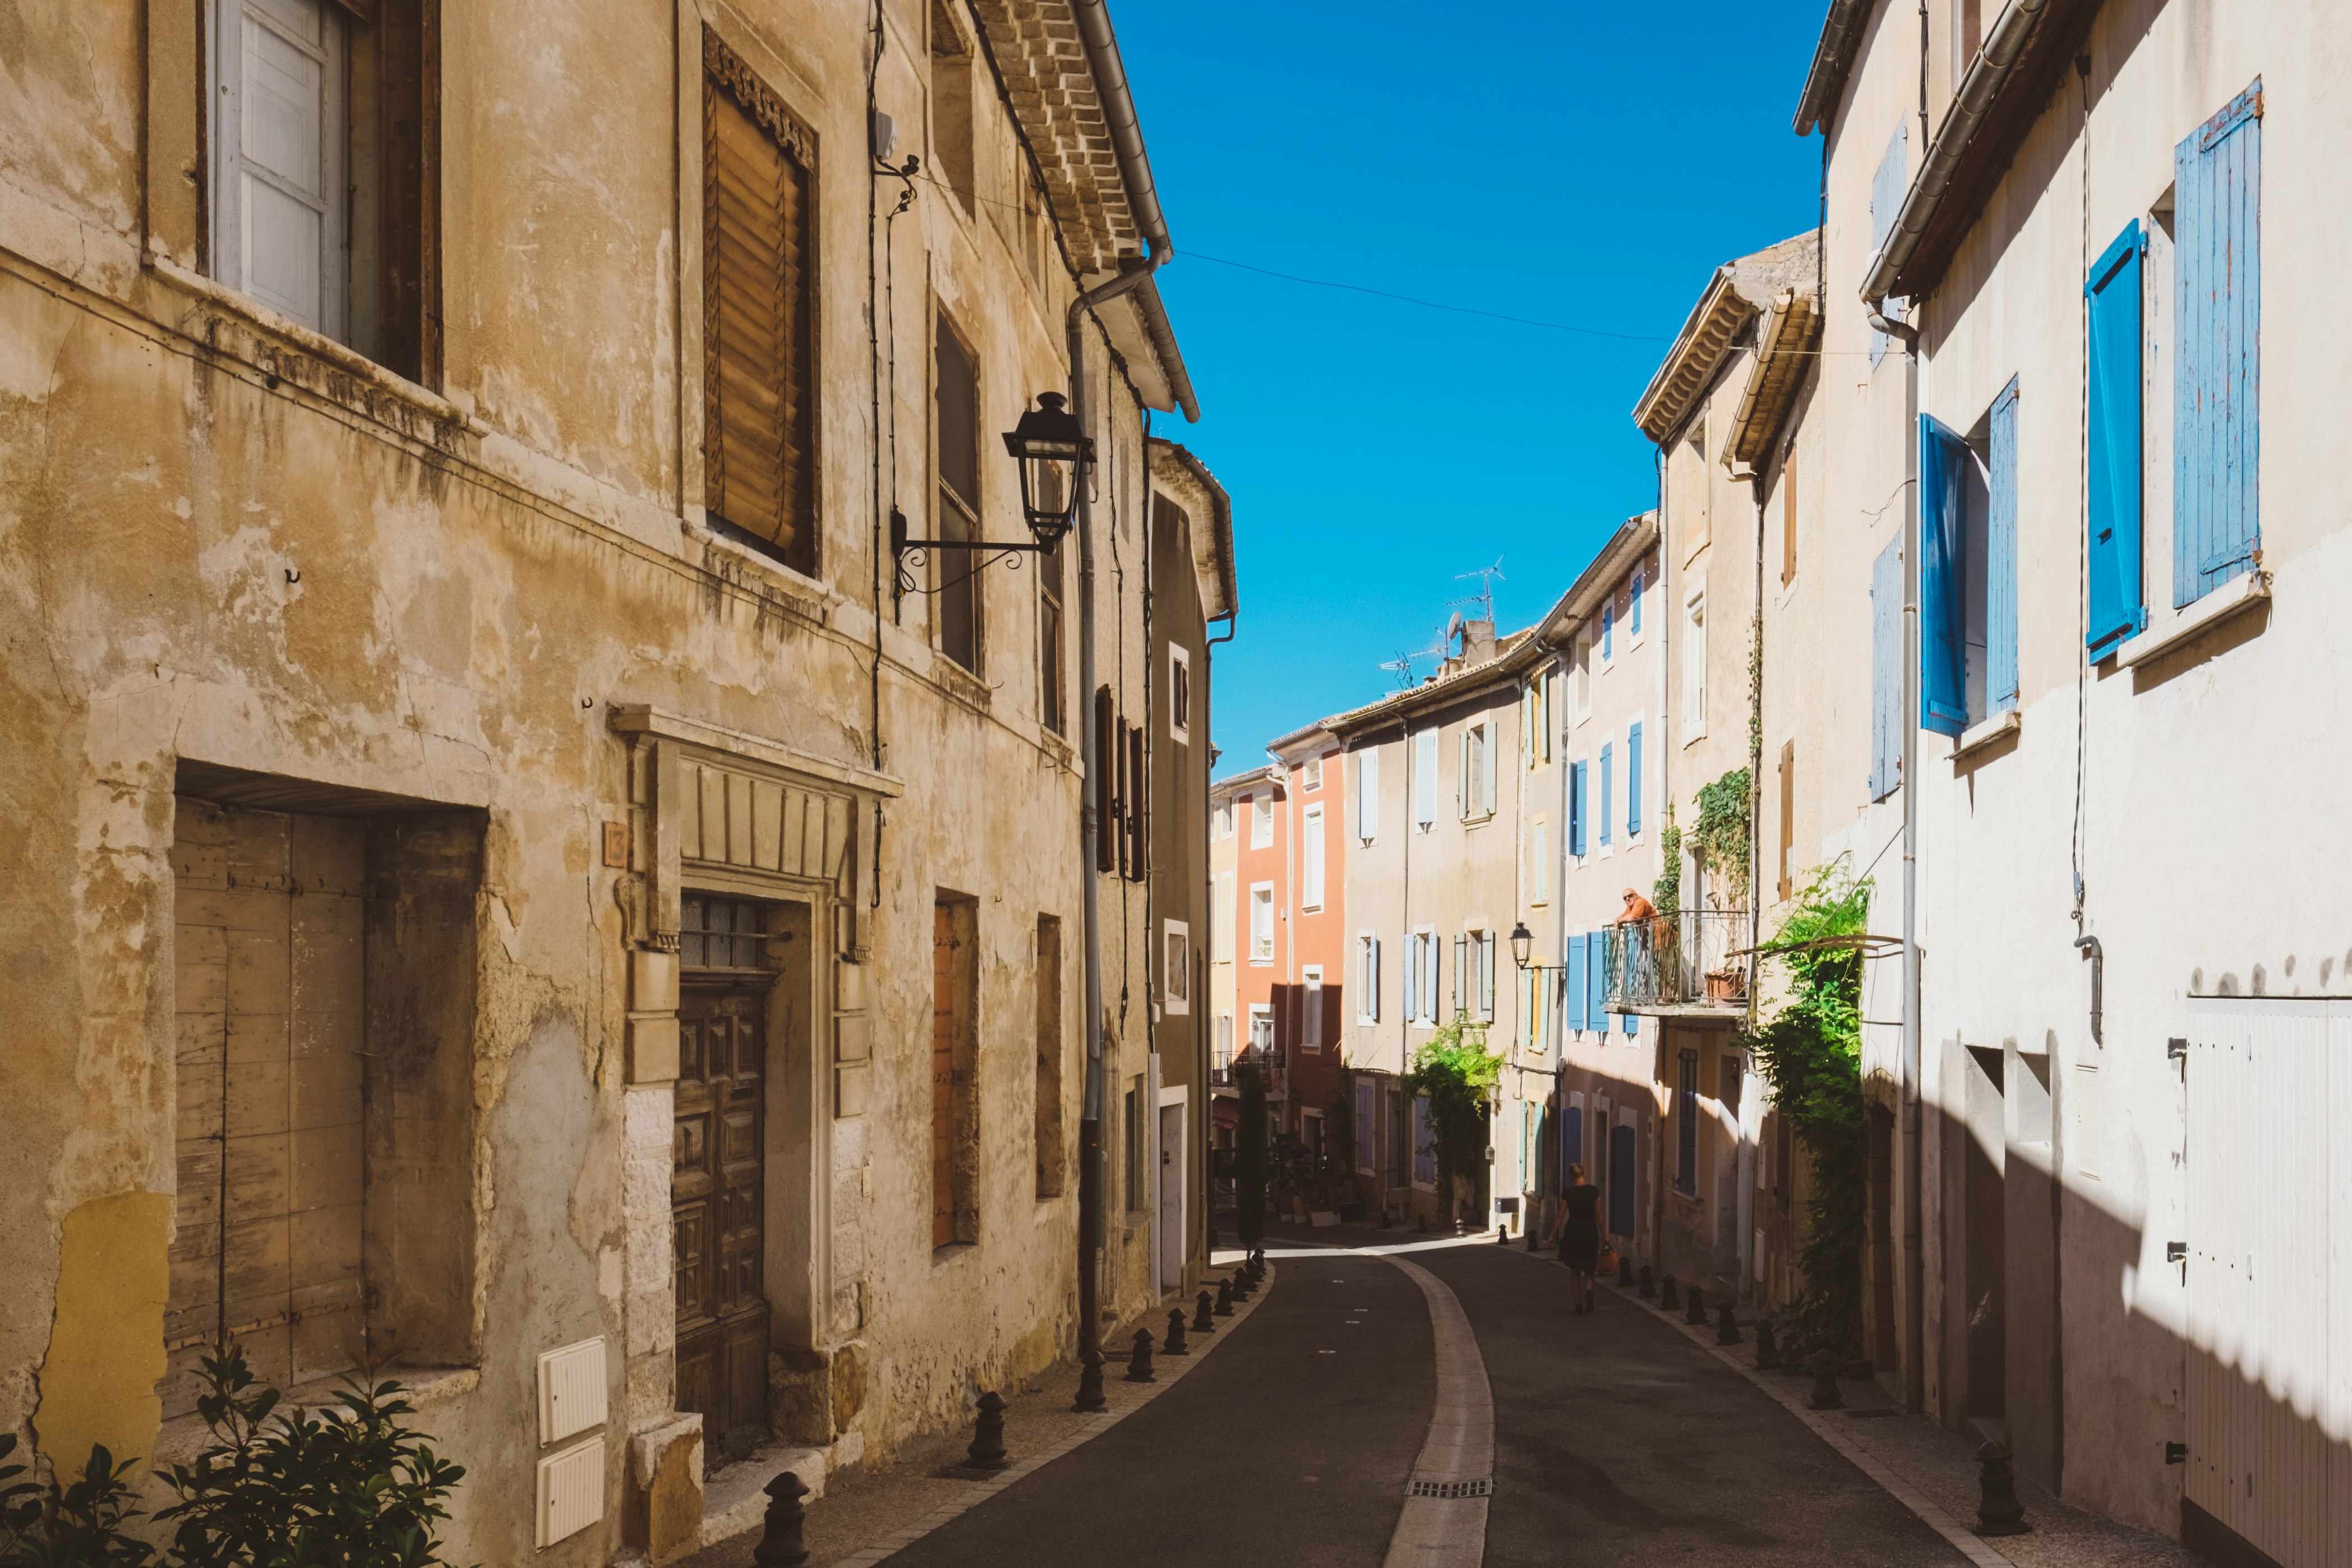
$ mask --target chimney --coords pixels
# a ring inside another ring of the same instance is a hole
[[[1465,620],[1462,628],[1461,660],[1465,667],[1480,663],[1494,658],[1496,642],[1493,622],[1486,620]]]

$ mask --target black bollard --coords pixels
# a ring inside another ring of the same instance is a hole
[[[1537,1230],[1531,1226],[1526,1231],[1524,1238],[1525,1250],[1532,1254],[1538,1250],[1538,1239]]]
[[[1719,1345],[1741,1343],[1743,1337],[1739,1330],[1736,1310],[1732,1303],[1727,1300],[1718,1309],[1716,1342]]]
[[[1814,1388],[1808,1404],[1814,1409],[1839,1409],[1844,1406],[1836,1376],[1836,1358],[1828,1351],[1816,1351],[1811,1359],[1811,1368],[1814,1380]]]
[[[1214,1315],[1228,1316],[1233,1315],[1234,1297],[1232,1279],[1220,1279],[1217,1283],[1215,1298]]]
[[[1268,1269],[1265,1250],[1261,1245],[1253,1254],[1251,1261],[1254,1279],[1258,1283],[1262,1284]]]
[[[803,1540],[807,1488],[793,1471],[785,1470],[772,1479],[764,1489],[771,1500],[764,1513],[762,1536],[753,1550],[751,1561],[761,1568],[783,1568],[805,1563],[811,1554]]]
[[[1210,1291],[1204,1289],[1196,1297],[1196,1310],[1192,1329],[1195,1333],[1209,1333],[1214,1331],[1213,1320],[1213,1299]]]
[[[1147,1330],[1138,1329],[1134,1336],[1133,1348],[1123,1381],[1134,1383],[1157,1382],[1152,1364],[1152,1338]]]
[[[1247,1268],[1245,1265],[1235,1269],[1231,1280],[1233,1299],[1237,1302],[1248,1300],[1254,1293],[1255,1284]]]
[[[1497,1228],[1497,1244],[1507,1247],[1509,1241],[1509,1235],[1507,1223],[1499,1223]]]
[[[1780,1366],[1780,1353],[1776,1342],[1774,1326],[1769,1319],[1761,1319],[1755,1324],[1756,1342],[1755,1366],[1759,1370],[1772,1370]]]
[[[1644,1265],[1640,1268],[1639,1276],[1638,1295],[1643,1298],[1649,1298],[1656,1294],[1652,1266]]]
[[[1107,1399],[1103,1389],[1105,1358],[1098,1348],[1089,1347],[1081,1355],[1081,1383],[1072,1409],[1081,1412],[1097,1412],[1107,1408]]]
[[[1632,1288],[1635,1282],[1634,1268],[1629,1255],[1620,1254],[1617,1275],[1617,1282],[1620,1288]]]
[[[1185,1316],[1181,1308],[1171,1310],[1169,1314],[1169,1326],[1161,1345],[1162,1354],[1173,1356],[1189,1355],[1189,1350],[1185,1338]]]
[[[1989,1537],[2006,1536],[2029,1532],[2032,1527],[2024,1521],[2022,1505],[2016,1493],[2011,1451],[2006,1443],[1995,1439],[1987,1441],[1976,1453],[1980,1468],[1980,1499],[1976,1533]]]
[[[982,1394],[977,1403],[974,1437],[968,1448],[966,1468],[983,1470],[1003,1469],[1009,1465],[1003,1439],[1005,1401],[999,1393],[992,1390]]]
[[[1685,1319],[1685,1322],[1696,1325],[1704,1325],[1706,1320],[1701,1287],[1695,1283],[1690,1288],[1687,1294],[1687,1309]]]
[[[1661,1310],[1670,1311],[1680,1310],[1681,1302],[1677,1282],[1674,1276],[1667,1274],[1664,1279],[1659,1301]]]

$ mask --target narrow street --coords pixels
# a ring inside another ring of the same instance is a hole
[[[1959,1552],[1795,1417],[1651,1311],[1603,1286],[1596,1316],[1570,1316],[1567,1276],[1547,1258],[1482,1244],[1420,1243],[1351,1228],[1336,1247],[1269,1241],[1276,1279],[1251,1318],[1180,1384],[1105,1433],[889,1557],[904,1568],[1094,1562],[1114,1554],[1123,1568],[1199,1563],[1204,1518],[1246,1559],[1311,1564],[1376,1564],[1385,1560],[1502,1564],[1685,1563],[1936,1564],[1965,1563]],[[1481,1550],[1473,1528],[1444,1554],[1389,1559],[1408,1483],[1429,1428],[1435,1392],[1431,1313],[1413,1280],[1383,1254],[1419,1264],[1452,1290],[1470,1322],[1493,1389],[1494,1489]]]

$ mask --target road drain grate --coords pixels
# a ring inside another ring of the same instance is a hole
[[[1492,1495],[1493,1484],[1491,1477],[1467,1480],[1414,1480],[1409,1489],[1408,1496],[1446,1499],[1463,1499],[1488,1497]]]

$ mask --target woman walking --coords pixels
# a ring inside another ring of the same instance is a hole
[[[1597,1310],[1594,1285],[1601,1240],[1597,1213],[1601,1189],[1588,1182],[1585,1168],[1578,1163],[1568,1167],[1569,1184],[1563,1192],[1560,1216],[1553,1230],[1561,1260],[1571,1271],[1575,1316]]]

